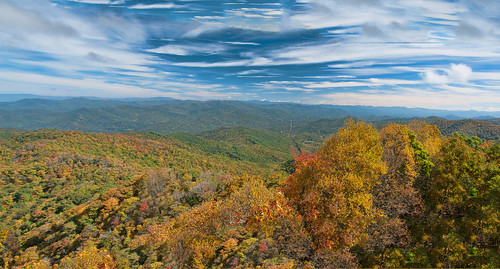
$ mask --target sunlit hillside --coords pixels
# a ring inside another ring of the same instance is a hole
[[[434,126],[416,120],[405,125],[390,123],[378,131],[366,123],[349,121],[311,153],[301,153],[288,135],[246,128],[225,128],[203,133],[198,136],[182,133],[163,135],[156,133],[134,133],[104,134],[51,130],[28,131],[2,130],[0,138],[0,218],[1,266],[9,268],[188,268],[244,268],[409,267],[498,267],[498,188],[500,177],[500,144],[458,134],[446,137]]]

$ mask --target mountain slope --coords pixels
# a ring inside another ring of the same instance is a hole
[[[459,120],[451,121],[453,120],[446,120],[442,119],[437,121],[434,123],[440,130],[444,135],[448,136],[454,133],[461,133],[470,136],[476,136],[482,139],[491,140],[496,140],[500,138],[500,125],[494,124],[493,122],[483,121],[473,119]]]
[[[491,140],[496,140],[500,139],[500,125],[494,120],[478,120],[474,119],[452,120],[448,120],[437,117],[430,117],[426,118],[399,118],[370,121],[377,129],[380,129],[392,122],[402,124],[407,124],[414,120],[422,120],[429,124],[436,125],[443,135],[449,136],[455,133],[460,133],[469,136],[476,136],[482,139]],[[336,132],[344,123],[345,119],[321,119],[321,120],[310,122],[299,126],[293,131],[296,133],[307,133],[316,134],[323,139]]]
[[[94,132],[153,131],[161,133],[188,132],[193,134],[222,127],[232,127],[239,126],[285,132],[289,132],[291,123],[294,127],[324,119],[341,119],[347,117],[354,117],[371,121],[378,121],[396,118],[406,118],[436,116],[447,118],[480,117],[500,116],[500,112],[456,111],[452,111],[390,107],[337,106],[329,105],[309,105],[285,103],[227,101],[186,101],[165,99],[125,100],[115,100],[76,98],[60,100],[28,99],[11,102],[0,103],[0,128],[38,129],[45,128]],[[323,134],[336,129],[326,130],[330,127],[310,126],[314,129],[320,128]]]
[[[301,122],[306,121],[308,117],[278,110],[266,109],[260,106],[248,103],[215,101],[207,102],[185,101],[158,105],[136,106],[131,105],[90,108],[86,107],[71,111],[58,111],[39,109],[5,110],[0,110],[0,127],[8,128],[31,129],[49,128],[67,130],[77,130],[93,132],[148,131],[154,131],[162,133],[181,132],[196,133],[221,127],[244,126],[263,129],[278,130],[285,128],[291,119]]]
[[[463,263],[463,259],[455,259],[456,267],[500,266],[497,248],[498,189],[500,156],[500,143],[486,143],[478,147],[462,136],[441,137],[433,126],[421,125],[417,133],[425,135],[421,143],[405,126],[390,125],[380,132],[363,123],[355,123],[328,139],[319,153],[294,156],[296,172],[290,176],[280,170],[285,162],[290,173],[293,142],[288,133],[279,133],[242,127],[220,128],[195,135],[184,133],[159,134],[155,132],[91,133],[42,129],[37,131],[0,130],[0,267],[11,268],[78,268],[265,268],[337,268],[348,263],[350,267],[362,266],[368,268],[396,264],[400,267],[438,267],[448,261],[448,256],[457,254],[473,262]],[[361,214],[371,227],[353,222],[347,228],[339,225],[337,230],[320,228],[325,223],[341,223],[344,218]],[[332,250],[331,245],[320,246],[316,242],[325,239],[347,246],[343,252]],[[359,240],[353,248],[344,239],[344,231],[351,232]],[[319,121],[315,126],[326,133],[336,122]],[[487,231],[470,231],[478,222],[482,222]],[[449,200],[450,186],[454,186],[459,198]],[[326,237],[316,231],[340,233],[339,237]],[[435,218],[421,218],[421,211],[434,213]],[[401,245],[394,246],[391,237],[402,237]],[[369,157],[380,165],[365,168]],[[360,181],[365,172],[374,178],[370,181]],[[442,210],[443,203],[451,208],[466,208],[454,211]],[[427,188],[420,188],[414,183],[421,179]],[[312,137],[312,133],[302,133],[292,137]],[[446,252],[457,244],[460,248],[451,254]],[[371,212],[369,217],[363,204],[367,201]],[[381,256],[398,249],[397,256]],[[456,240],[448,241],[448,235],[456,236]],[[354,194],[356,199],[347,199]]]

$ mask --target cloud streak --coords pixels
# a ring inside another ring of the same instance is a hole
[[[245,1],[233,0],[218,2],[192,0],[188,1],[58,0],[0,0],[0,84],[4,93],[39,93],[43,91],[61,95],[132,96],[169,96],[179,98],[210,99],[219,98],[289,100],[310,103],[325,103],[379,105],[398,105],[449,108],[500,108],[498,92],[500,81],[500,21],[500,4],[495,1],[481,0],[448,1],[444,0],[413,1],[393,0],[339,0]]]
[[[150,5],[144,4],[139,4],[132,6],[128,7],[131,9],[168,9],[181,7],[172,3],[167,3],[165,4],[148,4]]]

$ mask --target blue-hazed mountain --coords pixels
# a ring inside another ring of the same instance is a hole
[[[491,140],[496,140],[500,138],[500,123],[499,119],[484,120],[470,119],[449,120],[437,117],[429,117],[425,118],[396,118],[371,121],[371,122],[377,129],[381,129],[391,122],[402,124],[407,124],[414,120],[422,120],[429,124],[436,125],[443,135],[448,136],[458,133],[468,136],[476,136],[482,139]],[[339,119],[323,119],[306,123],[295,128],[294,133],[303,135],[308,133],[316,138],[313,140],[323,139],[336,132],[344,125],[345,118]]]
[[[340,126],[345,117],[353,117],[376,122],[383,122],[390,119],[400,118],[404,121],[416,117],[421,118],[433,116],[447,119],[482,118],[487,118],[492,128],[499,125],[493,119],[500,117],[500,112],[464,111],[454,111],[413,108],[393,107],[340,106],[332,105],[310,105],[290,103],[285,103],[230,101],[204,101],[178,100],[166,98],[135,99],[68,98],[59,100],[55,99],[33,98],[0,103],[0,128],[36,129],[47,128],[66,130],[77,130],[93,132],[154,131],[160,133],[186,132],[191,133],[197,133],[221,127],[229,127],[242,126],[286,133],[305,133],[318,134],[323,136],[335,131],[335,126]],[[494,137],[494,130],[488,138]]]

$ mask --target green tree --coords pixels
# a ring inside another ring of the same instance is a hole
[[[476,260],[477,253],[473,253],[474,247],[482,245],[477,239],[485,218],[484,211],[486,201],[483,196],[488,192],[484,183],[484,174],[485,158],[484,153],[469,146],[467,140],[462,136],[455,135],[447,139],[443,144],[429,182],[429,189],[425,196],[425,201],[428,208],[429,222],[427,230],[431,237],[429,242],[431,245],[429,255],[434,266],[457,267],[479,267],[483,265],[481,261]]]

